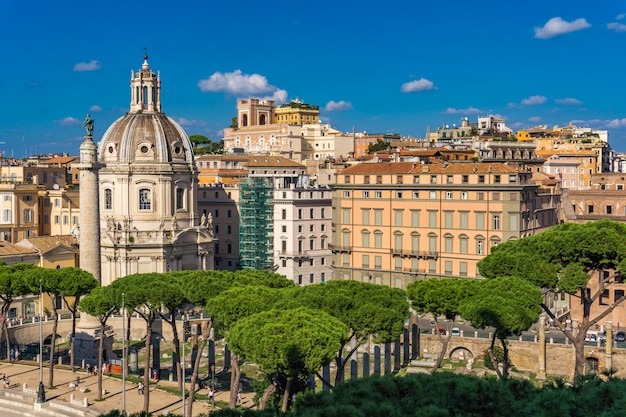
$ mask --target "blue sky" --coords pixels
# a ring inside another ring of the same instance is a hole
[[[322,120],[342,131],[392,132],[423,138],[428,128],[459,123],[464,116],[474,120],[480,115],[500,115],[515,130],[540,125],[576,125],[609,130],[612,148],[626,152],[626,14],[626,2],[613,0],[486,1],[318,1],[314,2],[202,1],[150,1],[0,0],[0,143],[7,156],[54,152],[76,153],[84,132],[81,123],[88,111],[95,120],[94,139],[99,140],[108,125],[128,110],[130,71],[140,69],[146,45],[152,70],[162,72],[162,110],[180,123],[189,134],[203,134],[217,141],[236,113],[236,98],[273,98],[280,102],[297,98],[320,106]]]

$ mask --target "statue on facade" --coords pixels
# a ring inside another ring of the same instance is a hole
[[[89,113],[88,113],[82,125],[84,126],[86,130],[87,136],[93,136],[94,122]]]
[[[211,213],[209,212],[207,217],[206,220],[206,227],[212,230],[213,228],[213,217]]]
[[[206,227],[207,223],[207,220],[206,213],[203,213],[201,217],[200,224],[201,227]]]
[[[176,217],[177,216],[173,215],[171,221],[171,230],[173,231],[177,229],[178,227]]]

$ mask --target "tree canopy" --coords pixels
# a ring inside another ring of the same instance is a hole
[[[441,279],[437,278],[414,281],[407,286],[407,295],[411,303],[412,308],[417,312],[431,314],[437,327],[439,327],[439,317],[443,316],[450,321],[445,338],[437,331],[442,347],[437,359],[431,370],[432,373],[440,367],[446,353],[448,344],[451,336],[451,328],[460,312],[460,306],[463,301],[472,294],[477,282],[476,280],[448,278]]]
[[[373,336],[379,343],[391,342],[401,335],[404,329],[404,324],[410,315],[405,292],[400,289],[355,281],[346,281],[341,280],[311,285],[299,288],[294,292],[292,297],[283,300],[277,304],[279,308],[291,308],[303,306],[324,311],[337,319],[348,327],[350,331],[336,355],[337,371],[335,379],[338,382],[343,380],[345,364],[360,344],[366,343],[369,336]],[[357,342],[344,357],[343,347],[352,340]]]
[[[544,310],[571,341],[576,349],[575,375],[582,375],[584,363],[584,339],[586,331],[612,312],[615,307],[624,301],[624,295],[607,305],[600,305],[599,300],[608,288],[620,278],[622,272],[626,270],[626,225],[608,219],[583,224],[567,223],[553,227],[539,234],[499,245],[493,249],[492,253],[478,263],[480,273],[487,278],[513,276],[525,279],[536,286],[552,292],[563,291],[579,299],[582,306],[582,317],[571,317],[580,323],[575,332],[561,324],[547,305],[541,304]]]
[[[320,367],[330,362],[348,335],[348,328],[338,320],[326,313],[305,307],[289,310],[272,310],[259,313],[239,320],[231,327],[227,340],[231,349],[241,357],[255,363],[277,383],[278,377],[283,376],[287,379],[283,403],[283,411],[286,411],[291,394],[290,390],[292,382],[299,377],[306,377],[318,371]]]
[[[502,277],[478,282],[472,295],[461,303],[459,310],[463,318],[470,321],[472,325],[477,328],[493,327],[495,330],[493,336],[490,354],[493,358],[493,350],[495,339],[500,340],[504,352],[503,371],[504,375],[508,375],[508,346],[505,339],[512,335],[518,335],[527,330],[538,321],[541,310],[542,295],[540,289],[524,279],[516,277]],[[500,372],[496,366],[496,372]]]

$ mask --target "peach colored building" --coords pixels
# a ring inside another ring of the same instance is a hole
[[[476,263],[489,253],[492,246],[539,232],[558,223],[559,190],[558,181],[541,186],[532,181],[533,174],[528,168],[519,168],[503,164],[467,163],[421,164],[410,162],[359,163],[338,173],[333,199],[333,244],[334,278],[363,281],[403,288],[416,279],[434,276],[480,277]]]

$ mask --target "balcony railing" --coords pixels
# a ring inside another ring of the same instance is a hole
[[[348,246],[349,247],[344,247],[339,245],[329,244],[328,247],[335,253],[350,253],[352,252],[352,248]]]
[[[401,249],[391,249],[391,254],[394,256],[399,256],[412,258],[433,259],[438,259],[438,252],[424,251],[403,250]]]

